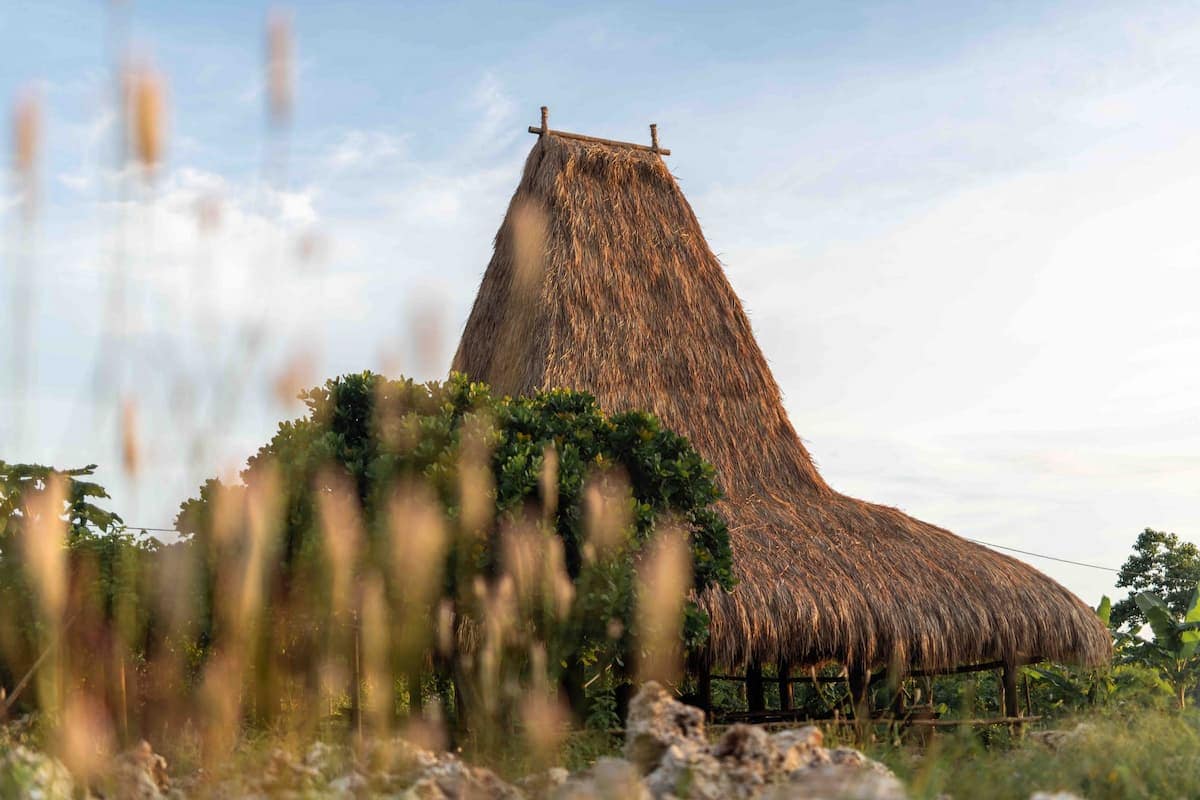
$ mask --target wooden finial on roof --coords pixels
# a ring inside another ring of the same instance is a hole
[[[548,125],[548,107],[542,105],[540,127],[528,126],[528,132],[543,137],[552,134],[557,137],[610,146],[626,148],[648,152],[652,152],[660,156],[669,156],[672,151],[659,147],[656,124],[651,124],[651,146],[640,144],[606,139],[550,129]]]

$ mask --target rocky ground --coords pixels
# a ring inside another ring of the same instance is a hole
[[[903,784],[885,767],[851,748],[824,748],[821,731],[813,726],[770,733],[755,725],[733,725],[714,743],[705,735],[703,711],[677,701],[657,683],[647,683],[631,703],[622,758],[602,758],[585,771],[573,775],[557,767],[510,784],[488,769],[465,764],[453,754],[432,752],[399,739],[376,742],[355,752],[318,742],[300,757],[276,750],[260,773],[221,780],[198,775],[171,781],[166,761],[145,743],[118,757],[108,775],[79,787],[69,772],[54,758],[20,745],[0,749],[0,795],[50,799],[83,796],[148,800],[163,798],[336,798],[385,797],[424,800],[656,800],[692,798],[699,800],[764,798],[806,800],[901,800],[907,797]],[[1032,800],[1069,800],[1068,796],[1035,795]]]

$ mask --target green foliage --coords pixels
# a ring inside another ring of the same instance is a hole
[[[1119,571],[1117,586],[1130,589],[1130,596],[1113,605],[1111,623],[1114,629],[1135,632],[1149,622],[1136,601],[1138,593],[1152,593],[1162,598],[1173,614],[1182,615],[1191,597],[1192,591],[1200,579],[1200,549],[1193,543],[1182,540],[1177,535],[1147,528],[1137,538],[1133,553]]]
[[[1115,634],[1114,665],[1097,668],[1080,668],[1054,664],[1031,665],[1024,670],[1039,712],[1057,714],[1078,712],[1088,707],[1115,709],[1161,708],[1173,702],[1180,708],[1185,707],[1188,694],[1200,681],[1200,658],[1196,655],[1200,640],[1200,585],[1193,588],[1188,604],[1178,619],[1163,599],[1150,593],[1141,593],[1132,598],[1153,630],[1154,640],[1145,640],[1135,633],[1119,632]],[[1105,622],[1112,606],[1105,596],[1096,611]]]
[[[0,460],[0,551],[4,548],[5,541],[15,535],[23,519],[22,510],[26,503],[34,494],[45,490],[52,479],[57,478],[66,481],[66,497],[63,515],[74,535],[89,533],[110,533],[122,527],[124,523],[119,516],[100,507],[94,501],[110,498],[107,492],[100,484],[79,479],[94,474],[97,465],[65,470],[60,470],[37,464],[10,463]]]
[[[1045,717],[1058,718],[1090,711],[1135,711],[1139,709],[1165,709],[1175,702],[1175,690],[1154,666],[1147,664],[1138,651],[1139,640],[1129,634],[1117,634],[1114,663],[1097,667],[1081,667],[1045,662],[1024,666],[1019,691],[1028,693],[1033,713]],[[996,677],[990,672],[938,677],[934,681],[935,709],[943,714],[956,713],[965,717],[990,716],[1000,705],[1000,693]],[[1099,618],[1107,624],[1112,607],[1109,597],[1103,597],[1095,610]]]
[[[1157,712],[1142,708],[1130,713],[1093,712],[1057,721],[1056,728],[1066,733],[1053,748],[1035,736],[991,745],[973,731],[937,736],[924,748],[877,746],[869,754],[886,762],[909,787],[909,796],[919,799],[948,796],[988,800],[1027,798],[1037,792],[1067,792],[1094,800],[1155,800],[1159,798],[1200,797],[1200,772],[1197,768],[1197,755],[1200,751],[1200,718],[1191,712],[1184,714]]]
[[[1079,667],[1049,663],[1026,666],[1023,671],[1030,693],[1031,702],[1036,696],[1038,712],[1053,714],[1079,711],[1087,707],[1107,706],[1117,693],[1119,685],[1111,665],[1096,667]],[[1105,594],[1094,611],[1106,626],[1110,624],[1112,609],[1111,599]]]
[[[594,683],[594,688],[589,687],[588,696],[589,711],[585,723],[587,728],[594,730],[602,731],[619,728],[621,724],[613,680]]]
[[[0,460],[0,607],[8,609],[6,632],[11,637],[30,638],[35,622],[32,594],[21,548],[21,532],[28,519],[26,505],[39,493],[46,491],[50,481],[57,478],[65,482],[64,501],[60,517],[66,524],[67,580],[84,577],[84,581],[73,581],[93,597],[108,615],[132,601],[137,593],[138,557],[156,548],[157,542],[132,535],[124,527],[120,516],[97,505],[95,501],[109,498],[107,491],[99,484],[78,478],[94,474],[95,465],[65,471],[34,464],[10,464]]]
[[[1111,626],[1112,610],[1112,604],[1110,599],[1107,595],[1103,595],[1101,600],[1095,611],[1098,617],[1106,627]]]
[[[25,671],[45,644],[41,637],[43,624],[33,585],[24,557],[22,531],[29,518],[26,506],[56,478],[65,482],[61,519],[65,524],[64,584],[77,588],[79,604],[95,613],[85,621],[90,626],[112,626],[131,637],[146,627],[150,614],[142,582],[159,547],[158,541],[126,531],[120,516],[96,504],[110,496],[100,484],[80,478],[92,475],[96,465],[66,470],[31,464],[10,464],[0,460],[0,606],[5,612],[0,618],[0,684],[9,685]]]
[[[1137,663],[1124,663],[1097,669],[1085,669],[1048,663],[1025,667],[1024,674],[1029,683],[1032,704],[1039,715],[1056,717],[1079,713],[1089,708],[1118,709],[1133,711],[1140,709],[1163,709],[1172,704],[1174,695],[1171,685],[1162,678],[1156,669]]]
[[[1196,655],[1200,646],[1200,581],[1193,589],[1188,603],[1180,614],[1176,614],[1164,599],[1151,593],[1143,592],[1136,595],[1134,599],[1152,629],[1154,638],[1150,641],[1135,639],[1128,649],[1132,658],[1156,669],[1175,690],[1178,704],[1181,709],[1186,706],[1188,693],[1200,683],[1200,658]]]
[[[282,492],[283,520],[277,564],[283,593],[305,592],[317,606],[328,586],[328,559],[321,529],[319,497],[350,486],[361,510],[365,537],[364,565],[385,563],[390,553],[389,505],[399,487],[423,486],[437,500],[450,527],[442,596],[454,602],[460,615],[473,616],[471,589],[476,576],[493,581],[501,569],[504,532],[530,525],[558,538],[575,594],[570,614],[563,620],[544,608],[527,616],[549,648],[548,661],[552,674],[579,661],[593,674],[622,667],[635,638],[635,563],[638,553],[664,522],[682,527],[690,544],[694,590],[734,584],[727,527],[711,507],[720,497],[713,471],[682,437],[666,429],[649,414],[631,412],[607,416],[589,394],[555,389],[530,398],[493,398],[487,387],[454,374],[444,383],[420,384],[363,373],[338,377],[300,395],[308,409],[305,417],[282,423],[272,440],[257,452],[241,475],[245,487],[227,487],[212,479],[181,507],[175,526],[203,550],[212,547],[219,495],[227,491],[244,493],[273,479]],[[589,555],[586,493],[590,485],[624,487],[621,503],[628,524],[621,534],[619,558],[604,559]],[[490,478],[481,488],[488,509],[482,530],[473,530],[463,491],[477,460]],[[707,636],[707,619],[693,602],[687,604],[683,644],[700,645]],[[546,485],[547,458],[555,460],[553,490]],[[389,598],[399,588],[388,584]]]

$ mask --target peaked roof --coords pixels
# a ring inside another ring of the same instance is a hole
[[[556,386],[590,391],[607,411],[648,409],[689,440],[715,467],[726,496],[718,508],[729,524],[739,584],[732,592],[709,590],[699,600],[711,616],[710,661],[728,666],[785,659],[795,666],[834,661],[874,668],[895,662],[912,669],[939,669],[989,661],[1046,658],[1075,663],[1098,664],[1111,656],[1110,636],[1093,612],[1066,589],[1034,568],[886,507],[836,493],[821,477],[784,411],[778,387],[752,333],[749,321],[683,194],[658,154],[607,143],[574,140],[547,133],[534,145],[500,231],[452,366],[504,394],[521,395]]]

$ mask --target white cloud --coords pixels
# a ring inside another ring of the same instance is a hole
[[[478,115],[478,122],[461,143],[461,150],[477,157],[493,156],[511,145],[519,135],[518,127],[513,124],[516,110],[515,103],[493,73],[486,73],[480,81],[471,97],[468,108]]]
[[[336,170],[364,167],[375,168],[407,155],[407,143],[405,139],[387,132],[370,130],[351,130],[343,133],[341,139],[332,149],[327,158],[329,166]]]
[[[94,182],[86,176],[79,173],[61,173],[57,176],[60,183],[70,189],[78,193],[82,193],[90,189]]]
[[[47,210],[45,246],[39,255],[41,288],[72,286],[72,304],[42,304],[43,323],[60,329],[40,352],[42,381],[35,402],[44,409],[37,457],[56,462],[99,461],[123,512],[136,523],[162,525],[204,476],[240,463],[269,436],[279,417],[297,410],[276,400],[271,384],[287,362],[299,356],[312,361],[311,379],[378,366],[381,357],[398,358],[397,368],[435,378],[447,365],[462,314],[490,253],[490,243],[518,171],[519,152],[479,159],[469,148],[451,148],[442,159],[413,159],[403,133],[365,128],[343,131],[319,148],[297,140],[289,188],[181,163],[146,185],[135,166],[119,172],[97,166],[60,177],[82,191]],[[131,393],[137,399],[146,443],[146,473],[155,475],[155,490],[148,494],[119,474],[113,408]],[[476,122],[462,129],[463,140],[491,139],[510,102],[495,79],[486,78],[469,113]],[[434,353],[419,351],[409,326],[419,319],[440,329]],[[69,347],[66,329],[100,349]],[[93,153],[81,162],[103,164]]]

